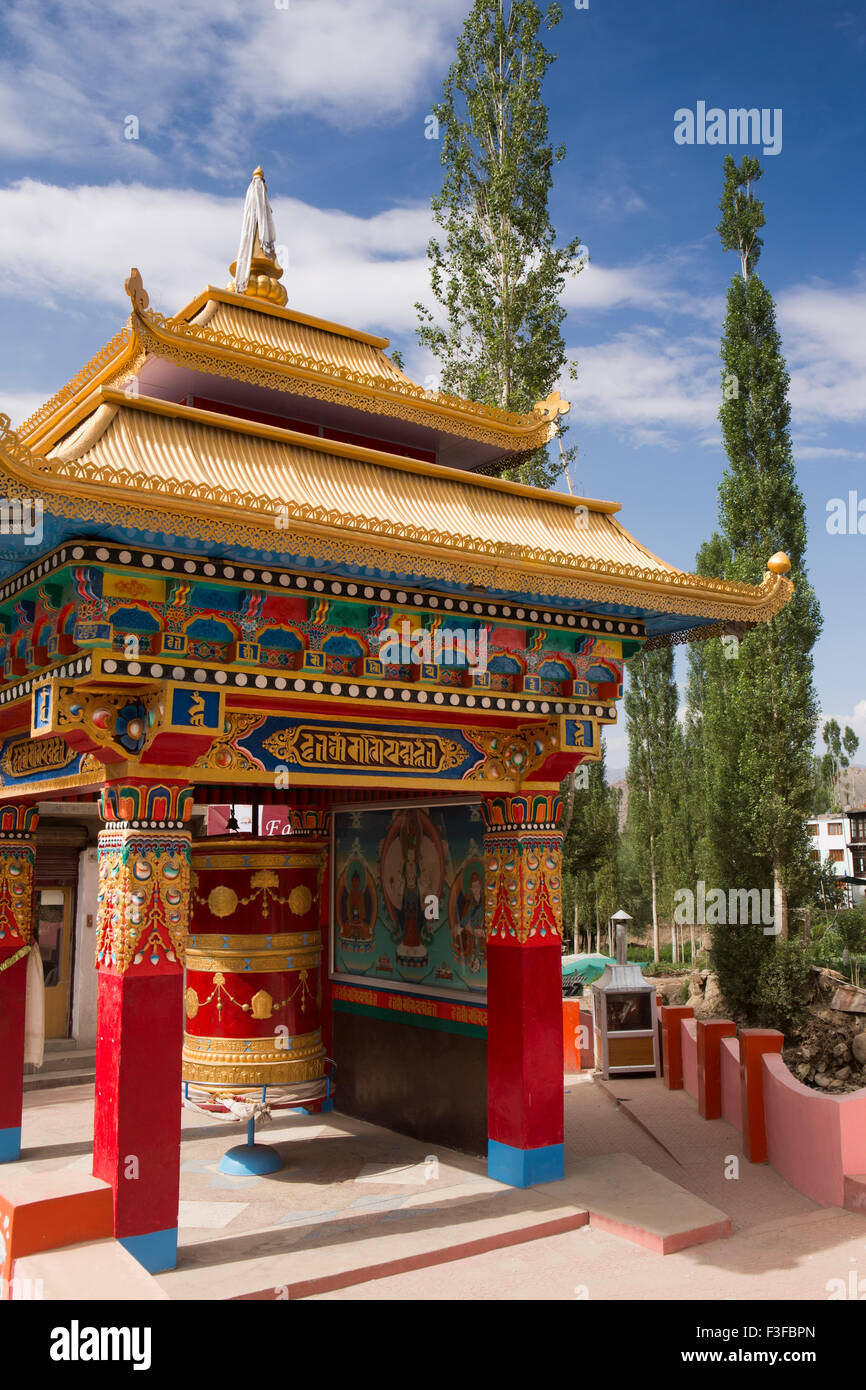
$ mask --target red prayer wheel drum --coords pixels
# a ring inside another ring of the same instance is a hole
[[[186,1024],[183,1052],[183,1080],[216,1092],[307,1083],[325,1077],[325,1057],[320,1027],[322,951],[319,896],[327,858],[327,839],[300,836],[288,846],[285,839],[214,838],[193,847],[185,1000]]]

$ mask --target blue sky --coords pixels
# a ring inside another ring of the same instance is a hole
[[[866,748],[866,670],[861,636],[866,536],[827,533],[830,499],[866,498],[866,263],[863,247],[866,14],[856,3],[734,0],[712,7],[685,0],[591,0],[583,11],[563,0],[564,20],[548,41],[559,56],[546,85],[553,137],[568,147],[557,173],[551,211],[562,240],[579,234],[592,262],[567,288],[566,340],[581,372],[570,392],[579,491],[623,502],[622,521],[652,550],[687,569],[716,522],[717,485],[724,463],[716,417],[719,391],[718,345],[727,286],[737,267],[714,233],[724,153],[760,153],[767,224],[759,270],[775,297],[792,382],[793,436],[810,529],[809,571],[825,613],[815,672],[824,716],[854,724]],[[414,300],[425,297],[429,198],[440,182],[439,145],[425,138],[425,118],[437,98],[470,0],[185,0],[58,0],[4,0],[0,65],[0,300],[0,408],[19,422],[83,364],[126,319],[123,279],[137,264],[155,306],[171,313],[207,283],[224,284],[237,243],[243,194],[253,166],[263,163],[285,256],[290,304],[390,335],[416,379],[431,385],[436,366],[414,346]],[[782,150],[766,157],[753,148],[674,143],[674,112],[698,103],[782,111]],[[609,737],[609,764],[625,766],[622,728]]]

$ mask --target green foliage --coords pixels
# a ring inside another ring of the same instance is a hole
[[[735,250],[740,255],[742,280],[746,281],[759,258],[763,242],[757,233],[765,224],[762,203],[753,197],[751,185],[762,177],[762,171],[757,158],[745,156],[739,169],[732,156],[727,155],[724,162],[724,184],[719,206],[722,216],[717,228],[724,250]]]
[[[654,938],[653,956],[659,958],[658,926],[661,920],[672,918],[673,891],[693,879],[692,852],[693,831],[688,816],[689,803],[682,734],[677,718],[678,696],[673,674],[673,652],[669,647],[638,655],[629,665],[629,679],[623,703],[628,721],[629,757],[627,775],[629,794],[626,839],[637,876],[648,887]]]
[[[577,927],[583,938],[583,949],[593,949],[596,930],[601,926],[604,945],[607,920],[618,907],[617,853],[619,837],[619,793],[607,784],[603,744],[600,762],[588,765],[587,786],[573,791],[570,819],[563,840],[563,933],[566,938],[574,932],[576,906]],[[579,952],[582,944],[576,941],[573,948]],[[566,804],[572,795],[566,788]]]
[[[801,1021],[808,1001],[811,956],[800,941],[791,940],[779,943],[763,960],[757,981],[756,1000],[757,1017],[761,1026],[778,1029],[789,1037]]]
[[[729,924],[712,927],[712,957],[713,967],[718,975],[720,990],[734,1017],[750,1026],[764,1026],[758,996],[760,974],[765,962],[775,952],[775,938],[764,935],[759,927],[749,924]]]
[[[866,904],[861,903],[855,908],[839,911],[829,933],[832,948],[840,949],[843,966],[848,968],[852,954],[866,951]]]
[[[564,157],[564,148],[552,148],[541,90],[546,71],[555,59],[538,36],[542,22],[550,30],[562,19],[559,5],[549,5],[544,16],[533,0],[475,0],[457,44],[457,55],[446,80],[442,101],[434,107],[441,134],[442,188],[432,201],[433,213],[444,235],[429,242],[432,293],[440,308],[435,312],[419,304],[418,339],[442,362],[442,390],[521,413],[550,394],[567,360],[561,326],[566,313],[559,300],[567,278],[586,264],[578,255],[579,236],[558,248],[548,209],[554,164]],[[515,471],[521,481],[549,487],[561,473],[562,463],[541,449]]]
[[[741,272],[730,285],[721,347],[723,398],[719,414],[728,463],[719,487],[719,531],[698,555],[698,572],[734,581],[760,584],[770,555],[782,549],[792,563],[793,597],[779,615],[739,636],[738,644],[712,640],[690,656],[688,720],[701,749],[692,755],[701,779],[703,810],[696,820],[696,855],[703,878],[721,888],[778,888],[783,906],[783,937],[787,931],[788,908],[813,900],[816,884],[805,827],[815,800],[814,735],[819,710],[813,684],[812,650],[821,628],[820,610],[805,571],[806,530],[805,507],[796,478],[790,435],[789,378],[776,325],[773,298],[754,270],[763,245],[757,231],[765,224],[763,205],[754,198],[754,184],[762,174],[757,160],[747,155],[739,167],[727,156],[719,231],[723,246],[740,254]],[[726,995],[738,994],[737,982],[730,978]],[[748,947],[749,956],[760,957],[762,947]]]

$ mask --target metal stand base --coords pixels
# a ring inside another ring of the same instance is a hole
[[[219,1164],[219,1170],[222,1174],[237,1176],[262,1176],[278,1171],[284,1167],[284,1161],[273,1147],[255,1143],[255,1120],[252,1116],[247,1124],[248,1144],[235,1146],[226,1152]]]
[[[236,1146],[227,1151],[221,1160],[219,1166],[219,1173],[236,1176],[261,1176],[276,1172],[285,1167],[284,1162],[276,1150],[270,1146],[256,1143]]]

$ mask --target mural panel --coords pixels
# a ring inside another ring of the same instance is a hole
[[[479,802],[348,809],[334,814],[333,971],[339,977],[363,977],[435,993],[480,995],[486,991],[486,942],[484,920],[483,826]]]

